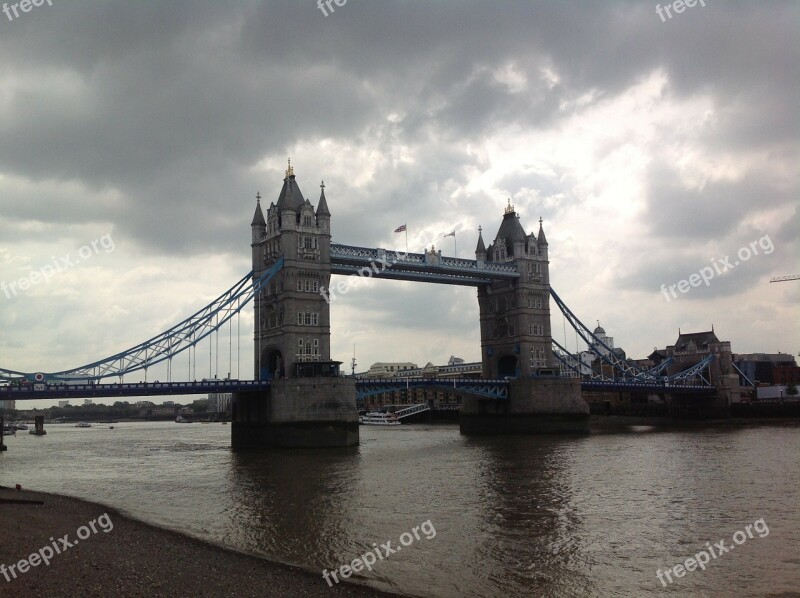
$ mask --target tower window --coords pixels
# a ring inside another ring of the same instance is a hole
[[[301,312],[297,312],[297,324],[301,326],[315,326],[319,325],[319,313]]]

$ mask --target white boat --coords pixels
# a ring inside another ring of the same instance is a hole
[[[359,417],[359,423],[365,425],[394,426],[401,425],[395,415],[391,413],[377,412],[372,412]]]
[[[91,427],[91,424],[87,422],[80,422],[76,424],[75,427],[82,428],[87,428]]]
[[[193,423],[191,420],[187,419],[180,415],[178,415],[175,420],[176,423]]]

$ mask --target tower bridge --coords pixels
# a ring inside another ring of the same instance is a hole
[[[323,182],[315,207],[301,191],[292,167],[288,165],[278,197],[264,211],[259,193],[251,226],[252,271],[213,302],[176,326],[130,349],[71,370],[32,374],[0,368],[0,380],[27,382],[0,386],[0,398],[23,399],[65,395],[65,381],[81,378],[88,396],[111,396],[139,390],[138,395],[200,391],[197,383],[123,384],[122,376],[152,366],[165,361],[171,366],[173,358],[215,332],[253,300],[254,310],[254,381],[230,381],[228,390],[234,390],[232,437],[234,447],[273,445],[290,446],[328,446],[357,444],[356,386],[362,397],[386,387],[387,381],[360,381],[340,375],[339,365],[330,355],[332,275],[366,275],[376,278],[476,287],[480,318],[482,380],[457,383],[464,395],[460,416],[462,433],[532,433],[544,431],[587,431],[588,409],[580,390],[635,388],[666,393],[705,396],[732,385],[719,383],[729,374],[730,351],[712,353],[679,371],[643,370],[620,358],[585,326],[550,287],[549,246],[540,217],[538,232],[527,233],[509,200],[496,235],[487,247],[480,229],[474,260],[449,257],[433,249],[418,253],[331,243],[331,216]],[[554,345],[551,330],[551,299],[582,338],[615,373],[614,377],[569,377],[558,375],[571,358]],[[103,377],[120,376],[119,384],[102,384]],[[430,380],[429,386],[442,386],[441,380]]]

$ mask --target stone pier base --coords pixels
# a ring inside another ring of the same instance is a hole
[[[589,406],[582,397],[579,379],[549,377],[515,379],[510,382],[509,400],[486,399],[475,397],[463,397],[460,414],[460,430],[462,434],[559,434],[589,434]]]
[[[359,445],[358,415],[356,405],[355,381],[349,378],[320,378],[275,379],[267,391],[244,392],[234,393],[232,401],[232,446],[234,450],[252,448],[275,447],[304,448],[343,447]]]

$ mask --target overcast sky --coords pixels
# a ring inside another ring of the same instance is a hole
[[[543,219],[550,250],[551,284],[582,320],[601,325],[634,358],[675,342],[678,331],[714,330],[738,352],[800,352],[800,282],[769,283],[770,277],[798,273],[799,5],[794,1],[736,2],[712,0],[660,18],[654,2],[408,1],[349,0],[325,16],[313,0],[241,1],[99,2],[56,0],[0,20],[0,283],[0,367],[25,371],[56,371],[100,359],[154,335],[205,305],[250,270],[250,227],[257,190],[268,204],[277,199],[289,156],[302,191],[315,204],[324,178],[335,243],[401,248],[405,239],[393,229],[407,223],[411,250],[434,244],[452,255],[454,228],[460,257],[473,257],[479,224],[492,241],[509,197],[529,232]],[[348,362],[355,344],[359,371],[376,361],[446,362],[450,355],[479,360],[478,308],[475,288],[371,280],[333,302],[332,358]],[[733,268],[668,301],[662,289],[727,258]],[[242,319],[241,377],[252,376],[252,309]],[[236,346],[220,340],[219,374],[237,373]],[[208,375],[208,346],[198,350],[197,377]],[[30,277],[50,265],[62,267],[47,282]],[[175,378],[189,377],[189,359],[176,358]],[[564,343],[561,313],[553,314],[553,337]]]

